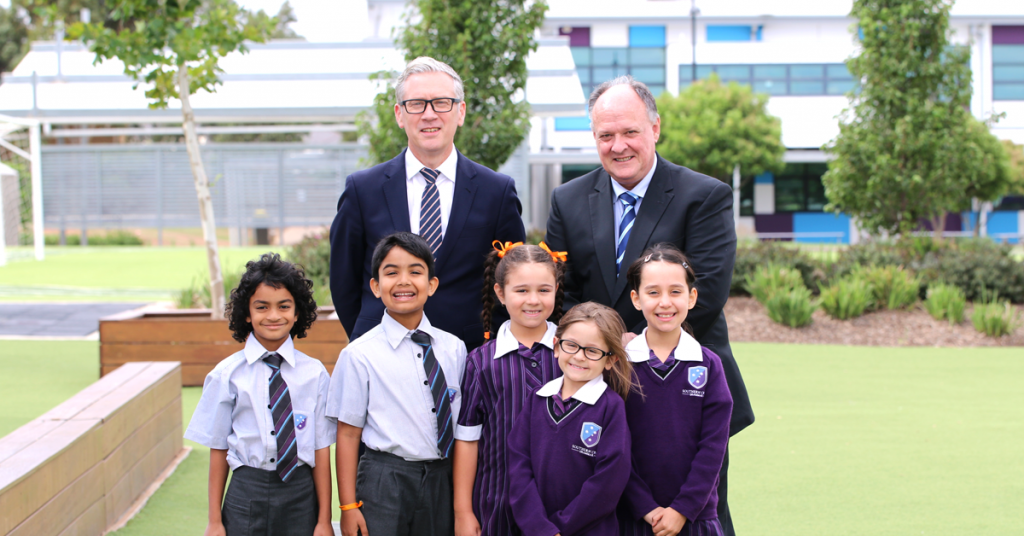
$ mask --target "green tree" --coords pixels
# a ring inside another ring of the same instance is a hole
[[[723,85],[715,74],[709,79],[696,82],[675,96],[667,92],[658,97],[658,107],[661,118],[661,134],[657,146],[659,154],[671,162],[688,167],[731,184],[734,167],[739,164],[744,175],[755,175],[767,172],[781,172],[784,166],[783,157],[786,149],[781,140],[781,120],[766,113],[767,95],[754,93],[749,86],[734,83]]]
[[[900,234],[915,231],[923,219],[931,222],[939,239],[948,212],[962,209],[974,195],[984,200],[1004,189],[1005,174],[999,168],[1006,162],[995,156],[992,134],[968,112],[971,95],[971,76],[968,47],[950,45],[949,12],[951,4],[945,0],[856,0],[851,14],[861,35],[861,54],[846,61],[848,69],[859,82],[859,89],[849,95],[851,104],[840,116],[840,135],[823,148],[833,156],[823,180],[830,203],[826,209],[846,212],[858,218],[861,227],[872,233]]]
[[[526,56],[538,47],[533,34],[541,24],[547,7],[543,1],[509,0],[490,2],[443,0],[416,0],[406,17],[407,25],[398,35],[397,42],[408,62],[420,56],[429,56],[449,64],[463,78],[467,109],[465,125],[456,132],[455,144],[468,158],[493,169],[500,167],[517,148],[529,131],[529,106],[522,97],[527,79]],[[361,134],[369,136],[369,163],[379,163],[392,158],[408,145],[405,133],[396,123],[394,113],[396,98],[392,83],[397,73],[383,72],[371,77],[383,85],[371,109],[361,114],[358,120]]]
[[[17,8],[13,6],[7,10],[0,5],[0,73],[12,71],[27,51],[28,39],[28,29],[23,18],[19,16]]]
[[[1002,145],[1007,155],[1009,162],[1010,182],[1009,193],[1015,195],[1024,195],[1024,146],[1018,145],[1009,140],[1002,140]]]
[[[115,58],[123,62],[125,73],[140,83],[144,82],[152,86],[145,93],[150,100],[150,108],[166,108],[171,99],[179,99],[183,116],[183,130],[198,199],[210,274],[213,318],[223,318],[225,300],[223,281],[216,238],[216,228],[208,180],[202,162],[190,96],[200,90],[214,92],[219,82],[219,59],[235,51],[246,52],[245,41],[263,42],[273,31],[276,21],[260,12],[252,13],[239,7],[233,0],[116,0],[107,20],[88,24],[77,22],[69,28],[70,36],[85,40],[98,61]]]

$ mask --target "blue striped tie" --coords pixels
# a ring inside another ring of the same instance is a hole
[[[276,436],[277,444],[277,471],[282,480],[287,482],[298,463],[297,452],[297,443],[292,406],[288,387],[280,371],[282,357],[276,353],[266,352],[262,358],[267,366],[271,368],[273,372],[269,384],[270,405],[274,424],[274,430],[271,434]]]
[[[420,172],[426,180],[426,186],[422,194],[419,223],[419,233],[427,242],[435,259],[442,242],[441,213],[439,194],[436,185],[436,181],[440,174],[440,171],[423,167]]]
[[[629,236],[635,220],[635,206],[639,198],[631,192],[625,192],[618,197],[619,202],[623,204],[623,212],[618,232],[616,264],[616,275],[618,276],[621,270],[621,265],[628,242]]]
[[[444,373],[440,366],[432,349],[432,343],[430,335],[422,331],[416,331],[411,337],[412,341],[423,348],[423,365],[429,385],[434,403],[433,411],[436,417],[438,433],[437,445],[442,457],[449,458],[454,439],[451,400]]]

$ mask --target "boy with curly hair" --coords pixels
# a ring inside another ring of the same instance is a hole
[[[299,266],[282,260],[278,254],[269,253],[249,262],[237,288],[233,289],[225,311],[235,340],[246,343],[244,349],[221,361],[207,376],[200,401],[184,437],[210,448],[209,495],[209,517],[206,536],[255,534],[309,536],[333,536],[330,507],[331,499],[330,448],[336,438],[336,424],[325,415],[330,378],[323,364],[295,349],[292,337],[303,338],[316,318],[316,304],[312,294],[312,284]],[[233,474],[226,495],[224,491],[229,467]]]

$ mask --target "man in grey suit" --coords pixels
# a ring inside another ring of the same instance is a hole
[[[731,187],[718,180],[674,164],[658,156],[654,148],[660,134],[660,120],[653,95],[644,84],[626,75],[599,85],[588,99],[593,132],[603,167],[554,189],[545,240],[552,250],[568,252],[568,272],[565,279],[565,308],[590,300],[615,308],[631,332],[638,333],[647,325],[641,312],[634,309],[627,286],[625,271],[644,249],[658,243],[672,243],[686,254],[697,272],[699,291],[697,305],[686,317],[699,342],[720,356],[734,403],[729,435],[736,434],[755,420],[742,377],[729,345],[727,324],[722,310],[729,294],[736,249]],[[720,478],[718,512],[725,534],[735,534],[727,502],[727,476],[729,457],[727,450]],[[619,225],[635,217],[625,239],[620,242]]]

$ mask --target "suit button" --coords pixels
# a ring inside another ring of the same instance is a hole
[[[271,431],[271,435],[274,436],[276,436],[276,431]]]
[[[271,463],[275,463],[276,459],[275,461],[275,458],[271,458],[270,461]]]
[[[272,409],[272,406],[269,404],[267,405],[268,409]]]
[[[429,382],[425,380],[423,383],[425,385],[429,385]]]
[[[432,413],[436,413],[436,408],[433,408],[431,409]]]
[[[536,362],[532,362],[531,365],[531,367],[535,368],[537,367],[537,363]]]

